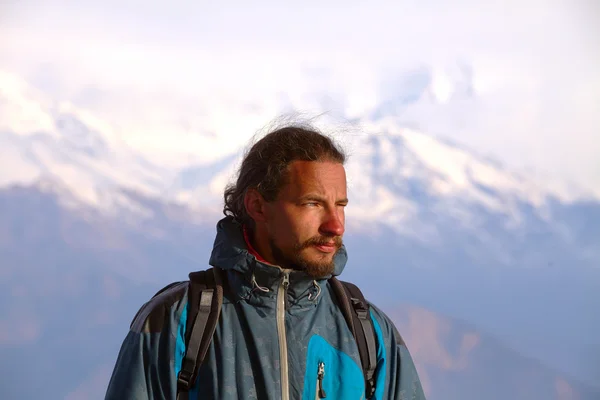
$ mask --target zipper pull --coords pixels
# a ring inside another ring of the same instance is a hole
[[[287,290],[289,285],[289,274],[288,272],[284,272],[283,275],[283,279],[282,284],[284,289]]]
[[[320,399],[326,398],[326,394],[324,389],[323,388],[323,382],[325,371],[323,362],[320,362],[318,368],[318,395]]]
[[[285,271],[283,273],[282,288],[283,286],[285,296],[284,301],[284,309],[287,311],[289,308],[289,304],[287,294],[287,290],[289,286],[289,272]]]

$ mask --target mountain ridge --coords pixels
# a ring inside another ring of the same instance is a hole
[[[10,112],[1,114],[0,143],[11,152],[15,163],[15,154],[20,154],[21,164],[18,168],[31,171],[27,178],[20,179],[6,172],[2,173],[0,184],[29,179],[33,171],[51,173],[62,168],[63,178],[67,184],[77,180],[73,185],[90,191],[89,186],[128,185],[140,190],[178,198],[184,200],[189,198],[189,193],[172,193],[187,171],[197,166],[192,164],[182,167],[156,164],[145,158],[142,153],[126,145],[117,134],[118,129],[110,124],[95,117],[88,111],[64,102],[51,102],[17,77],[0,72],[0,105]],[[587,199],[600,200],[600,193],[584,189],[574,190],[575,185],[565,183],[569,190],[559,189],[524,178],[509,170],[476,155],[471,151],[450,141],[441,141],[424,133],[401,127],[395,117],[383,116],[376,119],[361,120],[350,128],[351,132],[340,138],[353,154],[348,163],[364,165],[365,158],[364,147],[374,146],[374,141],[379,141],[379,157],[389,159],[389,153],[411,155],[416,163],[434,173],[430,175],[441,194],[474,188],[473,182],[490,185],[501,193],[505,191],[515,192],[537,205],[546,197],[553,196],[565,202]],[[239,162],[239,153],[232,147],[229,152],[211,163],[212,167],[219,165],[233,173],[232,167]],[[87,169],[86,176],[81,176],[67,167],[71,164]],[[470,195],[477,195],[482,202],[481,190],[470,190]],[[389,144],[399,137],[403,143],[394,147]],[[33,166],[22,161],[33,157],[37,162]],[[4,161],[6,171],[16,172],[8,162]],[[24,122],[45,121],[37,125],[30,126]],[[224,182],[220,182],[212,193],[222,188]],[[92,194],[82,194],[93,202]],[[354,156],[358,156],[361,161],[353,161]],[[408,171],[405,165],[401,170]]]

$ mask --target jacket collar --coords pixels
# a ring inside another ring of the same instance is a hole
[[[211,266],[219,268],[226,272],[228,276],[230,289],[240,298],[252,302],[264,303],[276,298],[278,288],[282,280],[284,271],[281,267],[272,265],[263,260],[246,242],[242,225],[235,221],[230,215],[217,222],[217,232],[209,262]],[[288,294],[291,300],[290,304],[314,303],[318,300],[322,285],[331,275],[315,280],[303,271],[289,271]],[[347,261],[346,249],[343,245],[334,258],[335,267],[332,275],[338,276],[342,273]]]

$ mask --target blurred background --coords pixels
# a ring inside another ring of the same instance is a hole
[[[367,296],[392,316],[411,351],[429,399],[600,399],[600,62],[600,3],[594,0],[398,1],[207,2],[184,0],[170,1],[9,0],[0,3],[0,398],[101,399],[129,323],[142,303],[168,282],[186,279],[188,272],[206,267],[222,205],[222,190],[235,172],[248,141],[282,115],[308,119],[339,141],[351,155],[347,168],[350,200],[345,239],[350,259],[343,278],[359,283]]]

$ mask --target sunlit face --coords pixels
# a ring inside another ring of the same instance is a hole
[[[333,259],[342,244],[345,222],[344,208],[348,204],[345,169],[341,163],[328,162],[294,161],[289,165],[287,181],[274,201],[264,204],[264,226],[268,241],[267,250],[275,263],[285,268],[303,270],[313,277],[320,277],[330,274],[334,269]]]

